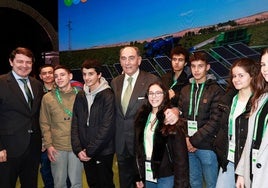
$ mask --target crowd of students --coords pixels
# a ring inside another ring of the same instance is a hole
[[[213,74],[209,74],[210,65],[204,52],[195,52],[190,54],[183,47],[175,47],[171,52],[172,71],[165,74],[160,78],[139,69],[141,57],[138,47],[126,46],[121,49],[119,58],[123,73],[112,80],[110,85],[102,75],[101,63],[93,59],[86,59],[82,64],[81,69],[84,85],[81,89],[71,85],[72,74],[68,68],[62,65],[53,66],[47,65],[40,68],[40,78],[44,84],[29,76],[34,62],[34,56],[29,49],[20,47],[12,51],[9,59],[12,71],[0,77],[0,187],[7,188],[15,187],[18,176],[22,187],[33,188],[37,187],[37,175],[41,158],[41,172],[45,188],[82,187],[82,171],[85,171],[88,187],[93,188],[115,188],[113,180],[113,158],[116,153],[119,175],[120,188],[174,188],[190,188],[254,187],[265,187],[268,183],[265,177],[268,170],[266,159],[268,154],[266,147],[268,140],[266,129],[268,118],[268,86],[268,48],[264,50],[258,63],[249,58],[240,58],[233,63],[230,69],[230,81],[225,91],[221,88]]]

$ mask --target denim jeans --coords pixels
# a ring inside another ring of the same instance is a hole
[[[157,179],[157,183],[155,183],[147,181],[145,183],[145,187],[148,188],[173,188],[174,186],[174,176],[168,176],[170,177],[165,177]]]
[[[190,182],[191,188],[202,188],[204,184],[206,188],[215,188],[218,174],[218,163],[216,155],[212,150],[204,150],[198,149],[197,151],[193,152],[194,153],[189,152],[189,157],[190,177]],[[204,180],[205,182],[202,181]]]
[[[51,162],[51,169],[54,180],[54,187],[57,188],[66,188],[67,186],[66,181],[67,177],[67,173],[68,175],[71,183],[71,187],[74,188],[81,188],[82,186],[82,173],[83,167],[82,169],[82,164],[72,151],[61,151],[57,150],[58,152],[56,156],[56,162]]]
[[[234,163],[230,162],[228,162],[227,169],[227,171],[223,172],[222,173],[222,168],[220,168],[218,177],[217,181],[216,188],[223,188],[227,187],[229,188],[233,188],[237,187],[235,185],[235,178]]]

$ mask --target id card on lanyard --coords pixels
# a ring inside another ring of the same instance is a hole
[[[232,162],[234,163],[235,155],[235,143],[233,143],[229,142],[228,156],[227,159]]]
[[[151,167],[151,161],[145,161],[145,180],[150,182],[157,183],[157,179],[154,179],[153,177],[153,173]]]
[[[191,116],[193,111],[194,115],[194,120],[188,120],[187,123],[188,135],[191,136],[195,134],[198,130],[198,124],[195,118],[198,114],[198,110],[201,97],[204,89],[205,83],[202,83],[200,91],[198,95],[198,97],[196,100],[196,96],[195,94],[194,107],[194,113],[193,110],[193,100],[194,86],[195,82],[194,81],[191,85],[190,101],[188,115]]]
[[[198,130],[197,121],[188,120],[187,122],[188,132],[188,136],[190,136],[194,135],[197,131]]]

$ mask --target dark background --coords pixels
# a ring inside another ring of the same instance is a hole
[[[1,25],[0,34],[0,74],[4,74],[11,70],[8,60],[10,54],[12,50],[19,46],[30,48],[34,53],[36,60],[33,73],[36,74],[38,67],[44,63],[41,53],[45,52],[52,51],[53,47],[51,42],[47,34],[43,28],[32,17],[25,13],[20,11],[15,7],[10,8],[2,7],[0,5],[0,21]],[[38,12],[45,18],[46,18],[56,31],[58,31],[58,1],[52,0],[19,0],[23,3],[30,6]]]

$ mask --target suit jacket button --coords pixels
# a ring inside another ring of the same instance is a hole
[[[263,166],[259,163],[257,163],[256,166],[257,168],[261,168]]]
[[[33,130],[28,130],[28,133],[31,133],[29,134],[33,133]]]

